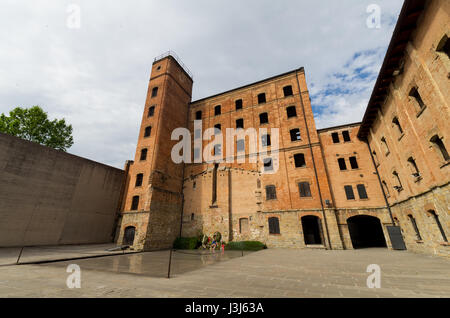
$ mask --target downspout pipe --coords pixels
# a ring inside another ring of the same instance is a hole
[[[317,169],[313,152],[311,141],[308,124],[307,122],[306,115],[302,98],[302,94],[299,83],[298,76],[298,70],[296,70],[296,78],[299,94],[301,106],[305,124],[307,135],[310,150],[314,169],[316,182],[317,184],[320,202],[326,231],[328,243],[330,250],[332,250],[331,240],[330,239],[328,227],[326,218],[324,206],[321,192],[318,175],[317,173]]]

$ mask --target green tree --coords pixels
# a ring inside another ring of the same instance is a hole
[[[30,108],[24,108],[18,107],[9,112],[9,117],[2,113],[0,116],[0,132],[12,135],[53,148],[59,150],[65,151],[73,145],[72,129],[72,125],[67,125],[64,119],[50,121],[46,112],[39,106],[34,106]]]

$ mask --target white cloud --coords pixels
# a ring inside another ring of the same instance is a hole
[[[62,1],[38,0],[32,1],[2,0],[0,15],[0,112],[8,112],[13,106],[29,106],[38,104],[48,111],[51,117],[63,117],[74,126],[75,145],[68,152],[122,168],[125,160],[133,158],[145,99],[150,68],[154,57],[169,49],[174,49],[194,74],[193,98],[197,99],[300,67],[305,67],[309,88],[316,111],[318,128],[361,120],[374,80],[357,79],[357,68],[374,74],[378,71],[393,29],[402,1],[377,1],[381,8],[382,22],[381,29],[368,29],[366,7],[374,1],[278,1],[258,0],[236,1],[186,1],[178,0],[152,1],[84,0]],[[81,30],[66,28],[67,6],[71,3],[79,4],[81,9]],[[327,89],[337,87],[346,93],[339,92],[326,96],[322,94]],[[344,82],[332,74],[346,74],[351,80]],[[352,59],[355,53],[372,51],[377,52]]]

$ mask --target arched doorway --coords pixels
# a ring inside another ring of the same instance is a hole
[[[347,222],[352,243],[352,244],[355,249],[359,248],[376,247],[386,247],[386,243],[382,227],[380,220],[376,217],[365,215],[357,215],[347,219]]]
[[[317,216],[309,215],[307,216],[303,216],[301,219],[305,243],[306,245],[317,244],[323,244],[321,226],[320,220]]]
[[[127,226],[129,227],[126,227],[124,233],[123,244],[126,245],[132,246],[134,242],[135,234],[135,227],[131,226]]]

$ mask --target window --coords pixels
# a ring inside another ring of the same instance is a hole
[[[446,148],[442,140],[438,135],[434,135],[430,140],[440,152],[442,156],[445,161],[449,161],[450,159],[449,153],[448,153]]]
[[[395,181],[396,185],[393,186],[393,188],[399,192],[403,190],[402,184],[398,174],[396,171],[393,171],[393,177]]]
[[[351,141],[349,131],[342,131],[342,134],[344,142],[349,142]]]
[[[350,164],[352,169],[357,169],[359,168],[356,157],[351,157],[349,158]]]
[[[438,216],[435,211],[431,210],[429,211],[428,211],[433,217],[440,231],[442,237],[445,242],[448,242],[448,240],[442,226]]]
[[[240,118],[241,119],[237,119],[236,122],[236,128],[239,129],[237,128],[242,128],[243,130],[244,126],[244,119]]]
[[[196,186],[196,181],[193,181],[193,187],[195,190]]]
[[[269,227],[269,234],[280,234],[279,219],[276,217],[271,217],[268,219]]]
[[[214,150],[213,148],[214,153],[214,156],[219,155],[221,155],[221,146],[223,145],[219,144],[215,144],[217,145],[214,145]]]
[[[139,196],[133,196],[132,199],[131,210],[134,211],[138,209],[139,203]]]
[[[258,94],[257,99],[258,97],[258,104],[266,103],[266,97],[265,93],[262,93]]]
[[[420,177],[420,173],[417,165],[414,158],[413,157],[409,157],[407,160],[408,163],[410,167],[412,172],[412,176],[416,178]]]
[[[360,199],[368,199],[368,197],[365,186],[362,184],[358,184],[357,187],[358,194]]]
[[[351,185],[347,185],[343,187],[345,188],[344,189],[346,194],[347,200],[354,200],[355,198],[352,186]]]
[[[385,151],[385,154],[386,156],[389,155],[390,151],[385,138],[386,137],[382,137],[381,140],[381,142]]]
[[[295,106],[290,106],[286,108],[287,116],[287,118],[296,117],[297,115]]]
[[[283,92],[285,97],[290,96],[294,95],[293,94],[292,86],[291,85],[283,87]]]
[[[151,131],[152,127],[151,126],[147,126],[149,127],[146,127],[144,133],[144,137],[149,137],[151,135]]]
[[[273,169],[273,163],[271,158],[266,158],[263,160],[264,166],[264,171],[272,171]]]
[[[378,166],[379,166],[379,162],[378,159],[377,154],[374,150],[372,153],[373,154],[373,158],[375,162],[375,165]]]
[[[221,114],[221,105],[216,105],[218,106],[215,106],[214,110],[215,116],[217,116]]]
[[[386,195],[386,197],[390,197],[390,194],[389,189],[385,181],[383,179],[382,184],[382,185]]]
[[[409,95],[414,100],[416,104],[419,108],[419,110],[421,110],[425,108],[426,106],[423,101],[418,91],[418,89],[417,87],[413,87],[410,92]]]
[[[202,118],[202,111],[197,111],[195,114],[195,119],[197,120],[201,120]]]
[[[217,124],[215,125],[214,126],[215,130],[218,130],[220,131],[220,132],[217,132],[215,131],[215,135],[216,133],[219,134],[221,133],[221,125],[222,124]]]
[[[294,157],[295,167],[305,167],[306,165],[305,158],[303,153],[298,153],[300,154],[294,154]]]
[[[332,136],[333,143],[338,143],[340,142],[338,133],[337,132],[333,132],[331,136]]]
[[[420,241],[422,240],[422,238],[419,231],[415,218],[411,215],[408,215],[408,217],[412,225],[416,235],[416,239]]]
[[[213,205],[216,204],[217,200],[217,178],[218,164],[216,164],[214,165],[213,174],[212,191],[212,203]]]
[[[239,221],[239,225],[240,233],[243,234],[248,233],[249,229],[249,222],[248,218],[240,218]]]
[[[151,98],[152,97],[156,97],[158,92],[158,87],[154,87],[152,90]]]
[[[262,146],[265,147],[271,146],[271,142],[270,135],[268,134],[266,134],[261,136]]]
[[[143,180],[143,174],[141,173],[139,174],[137,174],[136,178],[135,187],[138,187],[142,186]]]
[[[339,158],[338,161],[339,166],[340,170],[347,170],[346,163],[344,158]]]
[[[450,58],[450,42],[447,35],[446,36],[445,34],[439,43],[436,49],[437,52],[443,53],[447,55],[447,58]]]
[[[300,129],[296,128],[297,129],[291,129],[290,131],[290,135],[291,141],[297,141],[301,140]]]
[[[397,117],[394,117],[392,121],[393,125],[394,126],[396,127],[399,134],[401,135],[403,134],[403,130],[401,126]]]
[[[195,215],[193,212],[191,215],[191,221],[194,221],[195,219]]]
[[[147,156],[148,149],[146,148],[142,149],[141,152],[140,159],[141,161],[146,160]]]
[[[311,197],[310,185],[309,182],[302,182],[298,183],[298,185],[299,189],[300,197]]]
[[[265,124],[269,122],[268,119],[268,113],[263,113],[259,114],[260,125],[261,124]]]
[[[245,140],[243,139],[239,139],[241,140],[237,140],[237,152],[241,152],[245,151]]]
[[[276,187],[273,185],[269,185],[265,187],[266,191],[266,200],[275,200],[277,198],[276,195]]]
[[[243,100],[241,99],[239,99],[235,101],[235,104],[236,110],[239,110],[243,108]]]
[[[148,111],[148,117],[153,117],[155,108],[155,106],[151,106]]]

